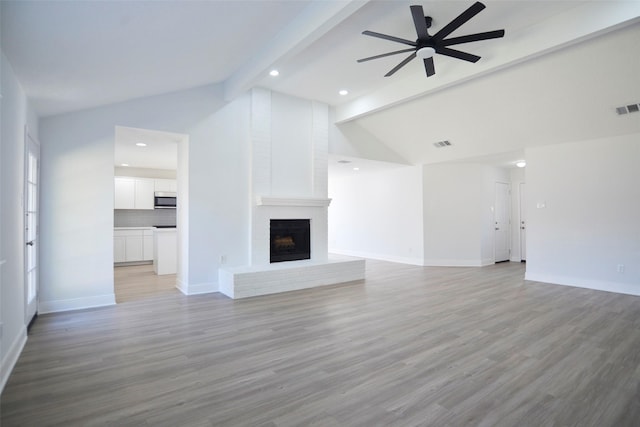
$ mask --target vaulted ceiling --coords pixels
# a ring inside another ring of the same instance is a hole
[[[640,55],[637,48],[640,41],[640,1],[593,1],[484,1],[487,8],[454,32],[454,36],[505,28],[505,38],[465,44],[457,48],[483,57],[476,64],[435,55],[436,76],[426,78],[421,61],[413,61],[389,78],[383,76],[406,56],[399,55],[357,64],[357,59],[404,48],[393,42],[361,35],[364,29],[412,40],[417,38],[408,6],[419,3],[433,20],[432,35],[474,3],[470,1],[237,0],[233,1],[23,1],[5,0],[1,1],[2,49],[40,116],[48,116],[208,84],[221,84],[229,100],[255,85],[332,105],[341,132],[348,138],[361,139],[360,145],[383,146],[388,155],[374,154],[364,149],[342,154],[416,164],[517,152],[532,144],[551,143],[605,134],[638,132],[640,120],[621,121],[614,115],[602,117],[619,104],[640,102]],[[436,150],[432,143],[445,139],[453,141],[452,150]],[[277,78],[267,75],[275,67],[281,72]],[[337,93],[343,88],[350,92],[344,97]]]

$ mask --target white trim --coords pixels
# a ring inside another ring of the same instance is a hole
[[[379,260],[399,263],[412,265],[423,266],[423,262],[422,258],[404,257],[382,254],[359,251],[346,250],[334,249],[332,248],[328,250],[330,254],[335,254],[356,257]]]
[[[2,359],[0,369],[1,374],[0,381],[0,394],[2,392],[22,352],[27,341],[27,335],[26,326],[24,326],[10,347],[4,358]]]
[[[618,283],[587,279],[552,275],[538,274],[527,272],[525,274],[525,280],[553,284],[557,285],[577,287],[602,291],[640,296],[640,286],[627,283]]]
[[[39,301],[39,313],[41,314],[76,310],[99,307],[114,305],[116,304],[115,298],[115,294],[111,293],[111,294],[100,295],[88,297],[69,299],[65,300],[43,301]]]
[[[328,207],[331,202],[330,198],[287,197],[258,196],[257,195],[256,200],[257,206],[281,206],[304,207]]]
[[[443,267],[481,267],[495,264],[494,260],[462,259],[425,259],[424,262],[424,266]]]
[[[218,284],[210,282],[211,283],[188,284],[178,279],[176,284],[176,288],[185,295],[193,295],[210,293],[219,292]]]

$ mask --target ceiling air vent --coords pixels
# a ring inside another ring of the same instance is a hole
[[[640,104],[632,104],[628,105],[615,108],[618,115],[622,115],[630,113],[635,113],[640,111]]]
[[[433,145],[437,148],[441,148],[453,145],[447,140],[442,140],[444,141],[435,142]]]

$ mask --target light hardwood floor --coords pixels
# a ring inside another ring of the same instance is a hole
[[[144,265],[124,266],[119,266],[114,268],[114,284],[116,299],[117,303],[129,302],[139,300],[166,293],[178,293],[176,286],[176,274],[164,275],[156,275],[153,270],[153,264],[142,264]]]
[[[41,316],[33,327],[31,335],[1,398],[1,426],[468,426],[640,426],[640,297],[523,281],[524,265],[507,263],[481,268],[426,268],[368,260],[366,281],[233,301],[217,293],[187,297],[175,291],[106,308]]]

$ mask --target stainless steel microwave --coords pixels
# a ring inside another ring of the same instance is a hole
[[[176,204],[177,198],[175,192],[154,192],[154,209],[176,209]]]

